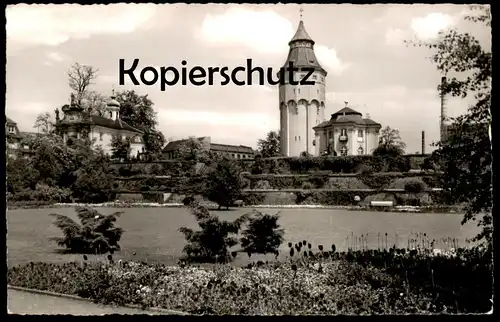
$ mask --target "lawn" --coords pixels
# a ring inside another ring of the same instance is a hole
[[[385,236],[387,232],[387,243],[389,247],[398,241],[399,247],[406,247],[408,238],[412,238],[411,233],[424,232],[431,239],[436,239],[436,248],[447,248],[446,244],[440,240],[448,237],[457,238],[460,246],[465,246],[465,239],[475,236],[478,231],[474,224],[461,225],[462,214],[410,214],[400,213],[311,209],[283,209],[279,223],[285,230],[285,242],[281,247],[282,251],[280,256],[285,256],[288,252],[287,242],[297,242],[305,239],[315,247],[322,245],[329,249],[331,244],[335,244],[338,250],[346,249],[346,237],[368,235],[368,247],[378,248],[378,234]],[[126,230],[120,243],[122,250],[114,255],[115,259],[153,262],[158,261],[165,264],[173,264],[181,254],[185,241],[178,228],[182,226],[197,228],[196,221],[186,208],[98,208],[104,215],[117,211],[125,211],[116,224]],[[60,208],[58,209],[20,209],[7,211],[7,230],[8,263],[9,267],[34,261],[53,262],[65,262],[80,259],[80,255],[63,254],[57,251],[57,245],[50,242],[47,238],[60,235],[60,230],[52,225],[54,218],[47,215],[51,213],[64,214],[76,218],[73,208]],[[227,211],[215,211],[221,219],[232,220],[251,209],[240,208]],[[240,254],[235,261],[236,265],[246,264],[248,259],[247,255]],[[265,209],[261,210],[271,214],[277,213],[277,209]],[[259,257],[252,256],[252,259],[271,259],[275,256]]]

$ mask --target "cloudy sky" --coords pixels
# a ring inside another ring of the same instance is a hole
[[[298,5],[191,5],[118,4],[114,5],[16,5],[7,7],[7,64],[6,69],[7,91],[6,115],[18,123],[22,131],[33,131],[33,124],[39,112],[52,112],[68,102],[70,93],[67,83],[67,69],[75,62],[99,68],[99,77],[91,88],[109,95],[114,85],[115,90],[133,89],[140,94],[148,94],[155,104],[161,130],[167,138],[182,138],[190,136],[211,136],[213,142],[256,146],[256,141],[270,130],[279,129],[278,88],[268,86],[210,86],[176,85],[162,92],[159,86],[133,85],[128,79],[124,86],[119,85],[119,59],[124,59],[129,66],[135,58],[140,60],[138,69],[148,66],[174,66],[180,69],[182,60],[187,60],[189,66],[227,66],[231,69],[245,64],[247,58],[252,58],[254,66],[278,68],[285,62],[289,41],[295,32],[300,18]],[[382,124],[399,129],[409,154],[420,150],[420,133],[424,129],[428,145],[439,138],[440,101],[436,89],[441,76],[428,58],[430,52],[425,49],[409,47],[402,42],[406,39],[433,39],[439,30],[454,27],[471,33],[484,43],[490,45],[491,31],[462,21],[468,7],[456,5],[333,5],[303,5],[303,18],[307,32],[316,41],[315,50],[319,61],[328,72],[326,112],[328,116],[343,107],[345,100],[353,108]],[[448,107],[450,117],[461,114],[469,102],[450,99]]]

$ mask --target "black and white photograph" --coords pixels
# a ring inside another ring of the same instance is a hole
[[[344,4],[281,3],[271,4],[194,3],[156,4],[152,3],[70,4],[10,4],[6,6],[6,75],[5,127],[7,311],[14,315],[166,315],[177,316],[226,315],[270,316],[393,315],[493,315],[493,195],[491,123],[492,49],[491,6],[467,4]]]

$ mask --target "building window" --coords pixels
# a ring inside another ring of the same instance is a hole
[[[341,149],[341,156],[347,156],[347,149],[344,145]]]
[[[329,136],[327,137],[332,138],[333,136],[333,131],[329,131]]]
[[[103,141],[103,133],[99,133],[99,137],[100,141]]]
[[[347,130],[345,129],[341,129],[341,131],[340,135],[343,136],[347,136]]]
[[[299,142],[300,140],[300,135],[298,138]]]
[[[109,112],[109,117],[112,118],[113,118],[113,113],[111,112]]]
[[[9,133],[15,133],[15,127],[13,126],[9,126],[8,129]]]
[[[297,136],[295,136],[295,141],[297,141]]]
[[[313,79],[317,79],[317,75],[313,75],[312,79],[313,77]]]
[[[358,151],[358,155],[363,155],[363,148],[361,147],[359,147],[357,153]]]
[[[363,134],[363,130],[358,130],[358,138],[363,138],[364,132]]]

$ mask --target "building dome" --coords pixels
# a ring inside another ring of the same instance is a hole
[[[115,107],[119,108],[120,107],[120,103],[114,98],[116,97],[111,97],[110,101],[108,101],[107,106],[110,107]]]

